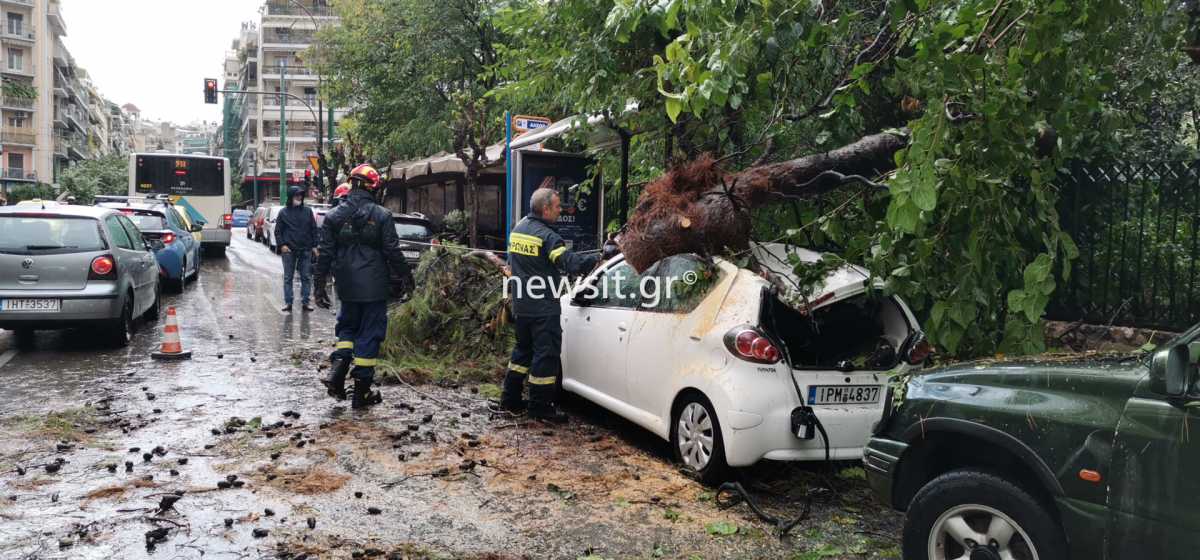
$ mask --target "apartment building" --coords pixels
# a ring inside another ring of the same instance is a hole
[[[123,128],[130,117],[103,98],[83,69],[78,67],[63,42],[67,30],[58,0],[0,0],[0,72],[4,84],[0,91],[0,191],[17,185],[35,183],[57,183],[59,172],[75,162],[128,149],[130,135]]]
[[[280,183],[281,132],[287,132],[282,150],[289,184],[301,183],[306,169],[312,169],[308,157],[316,154],[318,137],[317,97],[322,78],[306,62],[305,58],[319,28],[338,24],[338,19],[326,0],[270,0],[261,7],[259,21],[245,23],[233,43],[233,53],[227,59],[225,88],[265,92],[286,92],[294,96],[246,95],[237,100],[237,119],[228,112],[224,127],[239,126],[241,131],[234,143],[226,133],[225,150],[235,143],[241,151],[236,164],[247,184],[256,178],[260,186]],[[323,121],[322,134],[327,145],[333,124]],[[332,110],[335,122],[348,114],[345,109]],[[326,121],[330,114],[328,108],[319,120]]]

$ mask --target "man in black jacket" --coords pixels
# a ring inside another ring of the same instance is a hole
[[[317,229],[315,216],[311,209],[304,205],[304,189],[294,186],[289,188],[289,196],[286,207],[279,212],[275,227],[275,237],[282,259],[284,274],[284,295],[285,305],[281,311],[288,313],[292,312],[294,273],[299,269],[301,285],[302,309],[306,312],[313,311],[310,302],[312,274],[312,254],[317,244]]]
[[[531,213],[516,224],[509,236],[508,260],[516,287],[512,289],[517,341],[510,359],[501,397],[501,407],[511,411],[519,411],[527,407],[522,397],[526,376],[530,385],[528,409],[530,417],[561,423],[567,418],[556,409],[558,378],[561,372],[561,343],[560,304],[554,287],[560,285],[560,268],[571,274],[581,274],[590,271],[598,261],[599,255],[579,255],[569,250],[564,241],[552,227],[561,213],[561,200],[553,188],[538,188],[531,197]]]
[[[379,172],[364,163],[351,172],[351,192],[345,201],[327,214],[323,224],[317,268],[317,304],[325,309],[331,306],[326,289],[326,281],[332,268],[341,305],[336,326],[337,348],[331,355],[331,373],[322,381],[329,395],[340,400],[345,398],[345,382],[348,371],[354,380],[352,408],[359,409],[381,402],[381,394],[371,391],[379,349],[387,334],[387,301],[397,288],[406,285],[411,273],[404,257],[390,211],[375,203],[374,194],[381,182]]]

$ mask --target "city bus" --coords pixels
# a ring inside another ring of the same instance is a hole
[[[168,195],[177,206],[187,211],[192,222],[202,224],[203,229],[199,237],[203,248],[216,255],[223,255],[232,239],[231,178],[228,158],[206,156],[163,153],[133,153],[129,159],[129,196]]]

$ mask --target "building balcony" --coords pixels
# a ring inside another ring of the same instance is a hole
[[[32,29],[23,27],[18,29],[13,29],[3,25],[0,31],[0,37],[6,40],[11,40],[19,42],[32,44],[35,40],[36,36]]]
[[[303,9],[287,1],[268,1],[265,5],[264,16],[310,17],[310,16],[317,18],[331,18],[336,16],[331,7],[325,6],[318,6],[313,3],[305,5]]]
[[[316,41],[316,34],[310,30],[297,30],[283,31],[288,28],[268,28],[262,36],[263,49],[280,48],[300,50],[306,48],[311,44]]]
[[[11,96],[3,96],[0,100],[0,107],[7,109],[30,111],[34,110],[36,99]]]
[[[0,177],[5,180],[28,181],[37,182],[37,174],[31,170],[27,170],[19,168],[9,168],[0,170]]]
[[[32,68],[13,68],[6,65],[0,67],[0,73],[7,75],[19,76],[27,78],[31,78],[34,76],[34,72]]]
[[[30,7],[34,7],[34,0],[0,0],[0,5],[16,5]]]
[[[47,14],[49,21],[54,28],[58,35],[66,35],[66,28],[64,20],[62,17],[57,5],[51,5]]]
[[[0,132],[0,141],[4,144],[9,144],[27,146],[36,146],[36,135],[31,132],[25,132],[14,130],[4,130]]]
[[[315,71],[303,66],[292,66],[290,65],[286,67],[286,79],[291,80],[317,80],[319,76]],[[264,65],[261,70],[261,75],[264,80],[281,80],[281,68],[277,65]]]

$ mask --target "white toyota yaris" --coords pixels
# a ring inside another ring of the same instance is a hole
[[[762,459],[805,461],[825,459],[844,460],[859,460],[872,427],[883,415],[889,377],[924,362],[931,352],[909,308],[897,297],[883,295],[878,286],[868,286],[866,271],[849,265],[834,270],[817,287],[801,311],[783,303],[778,285],[797,282],[788,256],[815,263],[818,253],[782,244],[756,245],[755,259],[775,276],[775,282],[723,259],[707,261],[693,255],[669,256],[639,275],[620,255],[604,263],[562,300],[563,354],[563,387],[669,440],[677,458],[706,481],[719,481],[729,466],[748,466]]]

